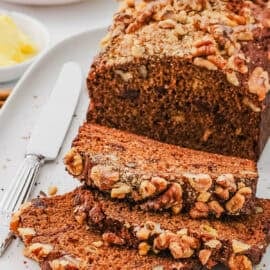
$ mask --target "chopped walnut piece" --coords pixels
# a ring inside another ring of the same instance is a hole
[[[222,186],[216,186],[215,190],[215,194],[220,198],[224,200],[228,200],[230,195],[229,193],[229,189],[221,187]]]
[[[82,173],[83,169],[83,159],[79,152],[78,152],[76,148],[73,147],[66,155],[64,159],[65,164],[67,169],[69,173],[75,176],[79,176]]]
[[[261,67],[256,67],[253,71],[248,81],[249,91],[252,93],[257,94],[260,101],[264,100],[266,96],[270,89],[269,76],[267,71],[263,70],[263,68]]]
[[[95,165],[97,166],[93,166],[91,170],[90,177],[93,182],[95,186],[102,190],[108,190],[112,188],[116,182],[118,182],[120,178],[119,172],[113,167],[111,166],[99,165]]]
[[[175,259],[185,258],[189,258],[190,257],[194,254],[194,250],[187,246],[186,247],[182,245],[178,242],[171,242],[169,245],[169,249],[172,255]]]
[[[235,72],[233,71],[228,71],[226,74],[227,81],[233,85],[235,86],[239,86],[240,84]]]
[[[207,192],[210,188],[212,185],[212,181],[211,177],[207,174],[196,174],[187,173],[183,174],[183,177],[187,179],[192,187],[193,188],[198,192]]]
[[[24,253],[25,256],[31,258],[36,259],[34,260],[40,261],[44,258],[46,258],[53,250],[53,246],[50,244],[37,243],[33,243],[25,248]]]
[[[202,202],[196,202],[194,207],[190,210],[189,214],[192,218],[196,219],[200,218],[204,218],[208,217],[209,212],[209,208],[207,204]]]
[[[24,242],[29,243],[36,234],[36,232],[34,228],[18,228],[18,232],[20,237],[22,238]]]
[[[151,178],[151,182],[156,188],[157,192],[161,192],[165,190],[166,190],[167,186],[168,186],[168,182],[163,178],[161,177],[155,176]]]
[[[197,201],[200,202],[204,202],[204,203],[208,201],[210,198],[212,194],[209,192],[202,192],[202,194],[201,192],[197,198]]]
[[[139,72],[141,77],[145,79],[147,78],[148,74],[148,73],[147,69],[145,65],[141,65],[139,68]]]
[[[144,209],[159,210],[168,209],[174,207],[178,207],[182,209],[182,188],[180,184],[176,183],[172,183],[168,188],[166,191],[156,198],[153,199],[148,201],[141,205],[141,208]]]
[[[214,228],[206,224],[204,224],[200,226],[201,235],[203,238],[204,239],[212,239],[217,237],[218,235],[217,230]]]
[[[207,68],[209,70],[217,70],[217,66],[211,62],[203,58],[197,57],[196,57],[193,62],[194,62],[194,64],[200,67]]]
[[[204,245],[212,249],[218,249],[222,247],[222,243],[218,240],[216,239],[212,239],[204,243]]]
[[[203,249],[205,250],[200,250],[199,255],[200,263],[201,261],[202,265],[206,265],[210,258],[212,254],[212,251],[208,249]]]
[[[125,244],[125,240],[120,237],[114,233],[110,232],[106,232],[108,233],[103,233],[102,237],[103,241],[104,241],[109,244],[119,245],[123,245]]]
[[[139,230],[137,230],[136,235],[137,238],[141,241],[148,240],[149,236],[150,236],[151,232],[150,230],[144,227],[143,228],[139,228]]]
[[[131,193],[132,190],[130,186],[124,183],[119,183],[121,184],[117,184],[117,187],[112,188],[111,193],[111,198],[116,198],[121,199],[125,198],[127,194]]]
[[[176,21],[175,21],[171,19],[165,19],[167,20],[160,21],[158,24],[159,27],[165,29],[171,29],[175,28],[176,24]]]
[[[245,197],[242,195],[238,193],[236,193],[226,204],[226,208],[230,213],[235,214],[240,211],[243,207],[245,203]]]
[[[253,270],[252,263],[247,256],[241,255],[232,255],[229,260],[229,263],[228,263],[231,270]]]
[[[79,258],[75,258],[71,256],[67,255],[65,255],[61,257],[53,260],[49,263],[52,270],[63,270],[67,269],[78,270],[80,269],[81,260]]]
[[[223,69],[224,69],[227,63],[227,62],[222,56],[218,55],[209,55],[208,57],[207,55],[207,60],[208,60],[218,67],[218,68]]]
[[[83,206],[77,206],[74,210],[74,217],[77,222],[81,225],[84,223],[87,217],[86,212],[85,214],[85,210]]]
[[[218,219],[220,217],[225,210],[224,209],[217,201],[212,201],[208,203],[208,204],[210,211],[212,211]]]
[[[232,244],[233,252],[236,253],[241,253],[246,251],[250,249],[251,247],[251,246],[241,241],[236,240],[232,240]]]
[[[57,193],[58,189],[56,186],[50,186],[48,189],[48,194],[51,196],[55,195]]]
[[[139,253],[142,257],[143,256],[148,255],[146,254],[150,251],[150,247],[151,248],[149,244],[145,242],[141,242],[138,247]]]
[[[121,70],[115,70],[114,72],[122,78],[124,82],[126,82],[130,81],[133,77],[132,73],[128,72],[125,72]]]
[[[216,179],[216,183],[222,187],[227,188],[229,191],[234,192],[237,190],[237,189],[234,177],[232,174],[228,173],[229,174],[223,174],[217,177],[219,178]]]
[[[156,186],[154,184],[147,180],[143,180],[145,181],[141,182],[139,189],[140,195],[141,193],[142,198],[146,198],[151,196],[155,194],[156,190]]]

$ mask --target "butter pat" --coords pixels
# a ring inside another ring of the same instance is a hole
[[[37,54],[38,50],[36,44],[26,35],[21,31],[12,18],[6,15],[0,15],[0,67],[14,65],[25,61],[31,58]]]

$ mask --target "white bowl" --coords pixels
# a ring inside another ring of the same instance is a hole
[[[38,48],[38,54],[33,57],[21,63],[4,67],[0,67],[0,82],[6,82],[14,80],[19,78],[33,62],[39,55],[47,49],[49,45],[50,39],[49,33],[47,29],[42,23],[31,17],[20,13],[0,10],[0,15],[7,15],[13,18],[13,19],[23,32],[28,36],[34,41]]]

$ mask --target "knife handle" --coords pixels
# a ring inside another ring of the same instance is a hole
[[[0,228],[2,225],[2,233],[0,233],[0,256],[1,256],[12,240],[12,235],[9,231],[9,221],[13,212],[19,209],[22,204],[27,201],[31,192],[32,188],[35,183],[39,170],[41,166],[45,159],[36,155],[27,155],[16,175],[11,182],[11,183],[0,202],[0,217],[1,215]]]

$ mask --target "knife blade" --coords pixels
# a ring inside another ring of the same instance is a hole
[[[11,217],[12,213],[18,209],[20,205],[27,201],[37,177],[40,167],[45,161],[54,160],[57,156],[61,147],[70,124],[79,98],[82,86],[82,74],[80,66],[74,62],[67,62],[63,67],[47,102],[42,109],[40,116],[32,133],[26,152],[25,158],[20,168],[0,202],[0,257],[12,241],[13,237],[9,230],[7,219],[8,221]]]

